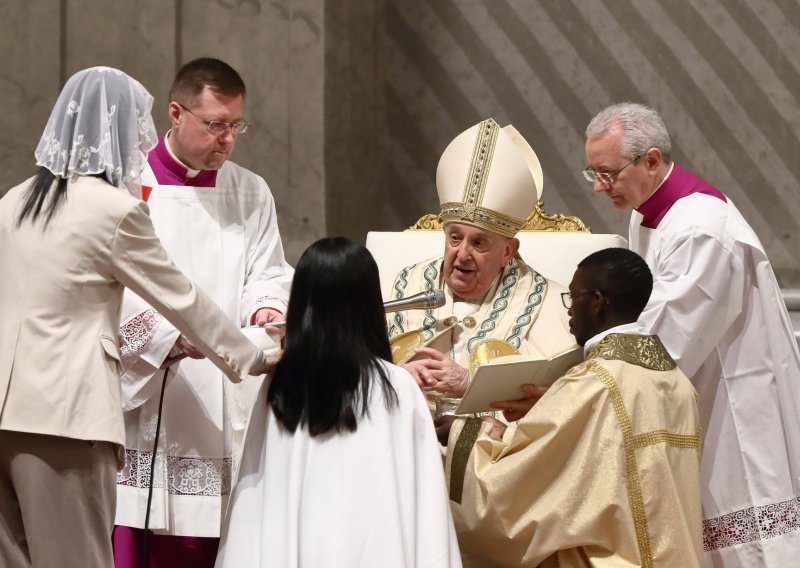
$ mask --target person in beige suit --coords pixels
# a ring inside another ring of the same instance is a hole
[[[135,197],[147,152],[158,142],[150,111],[153,99],[142,85],[118,70],[99,67],[77,72],[66,84],[52,112],[35,155],[40,169],[35,177],[11,189],[0,202],[0,262],[4,268],[0,286],[0,565],[5,567],[36,566],[112,567],[111,533],[114,516],[116,471],[123,463],[124,432],[120,396],[120,357],[116,340],[123,289],[128,286],[154,306],[233,381],[266,371],[266,360],[202,291],[174,267],[155,236],[145,203]]]

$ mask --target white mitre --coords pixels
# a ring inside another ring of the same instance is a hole
[[[542,192],[543,174],[538,158],[530,146],[513,126],[500,127],[491,117],[461,133],[446,148],[439,161],[436,179],[443,223],[457,222],[476,226],[507,237],[513,237],[523,225],[534,208]]]

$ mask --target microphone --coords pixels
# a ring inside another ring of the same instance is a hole
[[[391,313],[404,310],[436,308],[443,306],[445,303],[445,295],[443,289],[435,289],[416,294],[409,297],[385,302],[383,306],[385,313]],[[265,324],[244,327],[243,329],[273,327],[280,328],[286,325],[286,321],[279,321]]]
[[[412,309],[425,309],[442,307],[445,303],[445,295],[443,289],[435,289],[416,294],[409,297],[385,302],[383,306],[386,313],[390,313],[400,311]]]

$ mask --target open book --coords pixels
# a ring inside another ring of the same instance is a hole
[[[515,355],[497,358],[478,368],[455,413],[462,414],[491,411],[490,402],[519,399],[525,396],[521,389],[522,385],[531,383],[541,386],[549,386],[568,371],[572,367],[582,362],[584,358],[583,347],[575,347],[564,352],[553,355],[546,359],[537,359],[524,355]]]

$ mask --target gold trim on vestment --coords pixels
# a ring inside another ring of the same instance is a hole
[[[523,224],[525,220],[508,216],[485,207],[477,205],[468,207],[466,204],[458,202],[449,202],[441,205],[441,216],[443,223],[454,222],[471,224],[506,237],[513,238]]]
[[[676,364],[667,351],[657,336],[624,334],[613,333],[606,336],[588,352],[586,359],[601,358],[612,360],[618,360],[649,369],[661,371],[675,370]]]
[[[618,386],[610,372],[597,361],[588,359],[585,363],[588,370],[596,374],[608,391],[616,415],[622,431],[625,459],[626,479],[630,506],[633,518],[637,541],[643,568],[653,568],[652,550],[649,536],[647,519],[644,504],[643,494],[636,460],[633,429]]]
[[[701,446],[701,432],[699,431],[695,434],[691,435],[675,434],[662,429],[639,434],[634,436],[632,442],[635,448],[641,448],[660,443],[665,443],[674,447],[695,449],[699,450]]]
[[[499,357],[514,355],[520,355],[521,352],[505,341],[489,338],[475,344],[470,354],[470,376],[474,376],[479,366],[489,363],[492,360]]]
[[[457,503],[461,504],[466,469],[473,447],[480,433],[482,420],[478,418],[467,418],[452,451],[449,498]]]
[[[395,365],[401,365],[409,361],[416,353],[416,348],[423,346],[424,342],[424,336],[422,332],[418,330],[413,330],[408,332],[395,336],[390,339],[390,346],[393,362]]]

